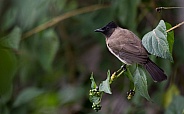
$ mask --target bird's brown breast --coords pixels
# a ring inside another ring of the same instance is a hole
[[[106,36],[106,43],[108,48],[111,52],[112,53],[117,57],[123,62],[126,64],[130,64],[135,63],[143,64],[147,61],[148,55],[147,51],[145,49],[142,44],[140,39],[132,32],[126,29],[123,29],[119,27],[117,28],[116,28],[112,35],[109,37],[107,38]]]

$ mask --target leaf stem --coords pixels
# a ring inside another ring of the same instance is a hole
[[[130,80],[130,81],[134,82],[133,79],[133,77],[129,69],[130,68],[127,68],[128,76],[128,77]]]
[[[184,24],[184,21],[171,28],[166,31],[167,32],[169,32],[179,27]]]

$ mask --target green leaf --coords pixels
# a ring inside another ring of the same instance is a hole
[[[17,60],[15,55],[13,51],[9,49],[2,49],[2,47],[0,47],[0,105],[3,101],[3,103],[7,102],[11,95],[12,91],[12,81],[17,69]]]
[[[56,0],[55,2],[57,3],[55,4],[57,9],[59,10],[57,11],[63,11],[65,9],[67,2],[67,0]]]
[[[99,87],[99,91],[102,91],[109,94],[112,94],[110,87],[110,71],[108,69],[107,75],[107,79],[101,83],[100,83]]]
[[[101,96],[90,96],[89,99],[91,103],[93,103],[98,104],[101,100]]]
[[[72,86],[68,86],[66,87],[59,92],[59,93],[60,104],[64,105],[62,104],[77,102],[78,100],[82,100],[85,96],[85,88],[84,87],[76,86],[77,87]]]
[[[183,114],[184,112],[184,97],[179,95],[178,96],[174,96],[172,102],[167,109],[166,108],[165,114]]]
[[[152,54],[162,58],[169,59],[171,61],[173,61],[172,55],[169,50],[169,45],[167,39],[166,27],[164,22],[165,21],[161,20],[158,25],[153,31],[149,32],[145,35],[144,36],[142,40],[142,43],[148,52]]]
[[[132,30],[135,30],[137,24],[136,24],[137,8],[140,2],[140,0],[118,0],[114,2],[113,7],[117,15],[117,17],[122,24],[126,26],[128,26],[126,27]]]
[[[34,99],[36,97],[43,93],[44,91],[37,88],[28,88],[24,90],[18,95],[18,96],[15,101],[13,105],[14,107],[18,107],[19,106],[27,103]]]
[[[19,47],[19,45],[21,38],[21,29],[17,27],[15,27],[11,32],[10,34],[0,39],[0,45],[3,47],[14,49],[16,49],[16,51]]]
[[[91,89],[96,89],[97,86],[93,76],[93,73],[92,73],[90,78],[91,82]]]
[[[127,72],[125,72],[126,76],[128,77],[131,82],[133,82],[133,77],[131,72],[129,68],[127,66]]]
[[[21,36],[21,30],[17,27],[15,27],[11,32],[10,34],[2,38],[0,38],[0,99],[1,97],[0,102],[3,103],[7,102],[10,97],[12,93],[12,82],[14,75],[16,71],[17,64],[17,60],[15,55],[13,51],[9,49],[18,49]]]
[[[173,46],[174,42],[174,31],[173,30],[169,32],[167,32],[167,39],[169,46],[169,50],[172,55]],[[170,23],[165,22],[166,28],[167,30],[173,27],[169,24]]]
[[[45,107],[49,108],[49,106],[52,107],[53,106],[57,106],[60,102],[58,95],[58,93],[56,92],[50,92],[42,94],[35,98],[33,104],[34,102],[34,107],[38,107],[41,108]]]
[[[16,7],[15,8],[17,11],[16,19],[16,23],[18,23],[21,28],[21,29],[26,30],[31,29],[31,27],[34,27],[36,23],[37,22],[42,19],[42,20],[45,19],[47,12],[48,14],[48,9],[50,5],[49,5],[51,2],[51,0],[46,0],[48,1],[42,0],[38,0],[34,1],[30,0],[14,0],[16,1],[12,1],[12,7]]]
[[[1,25],[2,30],[7,30],[11,28],[11,27],[15,25],[14,24],[16,21],[17,12],[17,8],[13,7],[9,8],[8,8],[4,15],[3,17],[2,15],[2,22],[0,22],[4,24]]]
[[[138,66],[136,69],[135,73],[134,74],[134,83],[136,90],[138,93],[149,101],[152,101],[148,93],[147,80],[144,70]]]
[[[39,61],[44,69],[47,70],[51,69],[51,66],[53,61],[58,49],[59,49],[59,43],[58,38],[53,29],[49,29],[49,30],[44,31],[44,35],[41,38],[37,45],[38,51],[38,57]]]

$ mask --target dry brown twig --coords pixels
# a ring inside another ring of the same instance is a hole
[[[32,36],[32,35],[42,31],[46,29],[55,25],[61,21],[74,16],[85,13],[101,9],[109,7],[109,5],[91,5],[93,6],[89,6],[75,10],[68,12],[60,16],[56,17],[45,23],[36,27],[29,31],[24,34],[23,33],[22,39],[28,38],[28,37]]]
[[[184,24],[184,21],[171,28],[166,31],[167,32],[169,32],[179,27]]]

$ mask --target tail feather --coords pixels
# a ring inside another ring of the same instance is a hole
[[[148,59],[147,63],[143,65],[145,68],[149,73],[153,79],[154,81],[159,82],[160,82],[167,79],[167,77],[162,69],[157,66],[154,62],[149,59]]]

